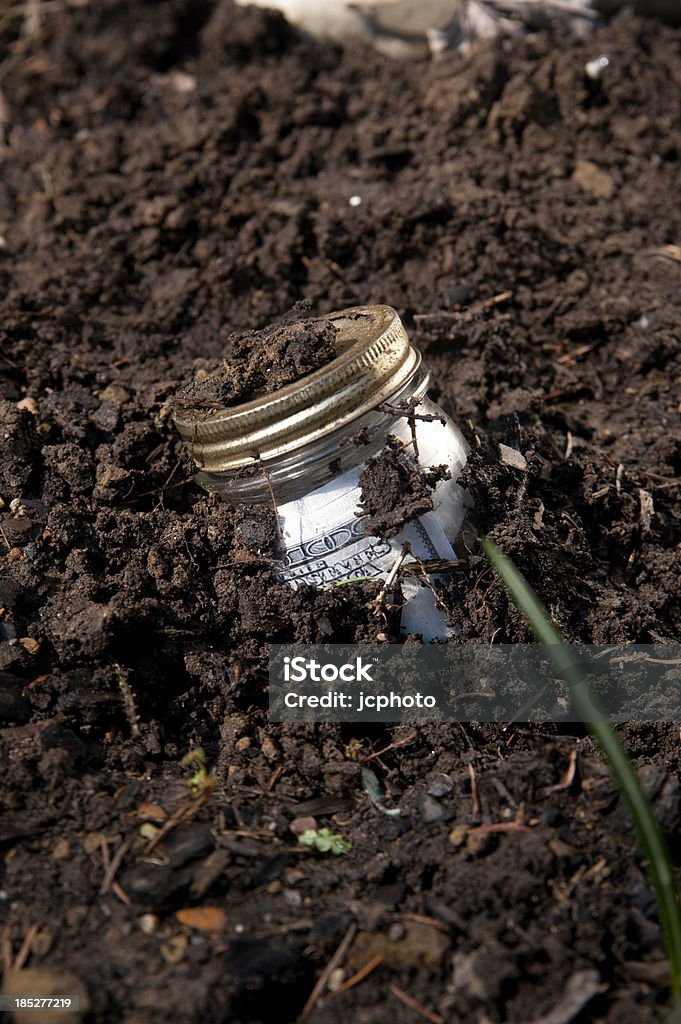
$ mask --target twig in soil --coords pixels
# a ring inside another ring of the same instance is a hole
[[[261,464],[260,468],[267,485],[275,518],[280,557],[277,561],[283,560],[285,553],[285,547],[283,537],[283,533],[277,505],[271,481],[265,466]]]
[[[396,559],[387,576],[381,589],[372,602],[375,614],[380,616],[384,611],[386,594],[392,586],[407,556],[410,552],[409,544],[405,544],[401,553]]]
[[[397,985],[392,982],[389,986],[389,991],[399,1000],[432,1024],[445,1024],[445,1018],[438,1014],[429,1010]]]
[[[331,999],[354,987],[366,978],[384,959],[384,954],[378,953],[373,957],[351,977],[345,981],[336,989],[331,994]]]
[[[375,752],[360,759],[364,764],[375,759],[380,758],[385,754],[390,751],[409,744],[415,740],[417,736],[416,732],[410,735],[392,743],[379,751]]]
[[[473,816],[475,818],[480,818],[481,809],[477,785],[476,774],[473,765],[469,761],[468,770],[470,779]]]
[[[349,926],[341,942],[323,970],[304,1006],[299,1019],[303,1021],[309,1017],[326,986],[330,975],[341,962],[353,941],[357,931],[357,925],[353,922]]]
[[[30,954],[33,942],[38,931],[38,925],[35,923],[29,926],[25,935],[23,941],[15,959],[13,956],[11,930],[11,926],[8,921],[3,930],[1,943],[2,947],[2,956],[3,972],[5,976],[9,973],[19,971],[24,967]]]
[[[426,568],[424,563],[412,551],[412,555],[420,571],[419,576],[423,578],[426,585],[433,595],[435,606],[446,614],[449,612],[446,604],[436,590],[431,580],[430,575]]]
[[[194,817],[207,801],[210,795],[210,791],[202,793],[195,798],[182,804],[164,824],[146,846],[144,851],[146,855],[152,852],[159,843],[175,828],[181,823]]]
[[[448,319],[452,320],[461,319],[470,319],[474,317],[479,313],[503,303],[509,300],[514,295],[510,290],[499,294],[486,300],[481,301],[472,305],[467,309],[456,311],[439,310],[426,314],[415,314],[413,318],[416,322],[441,319]]]
[[[120,689],[122,694],[125,713],[131,730],[132,737],[136,739],[140,736],[139,718],[133,693],[129,683],[128,674],[126,670],[117,663],[114,663]]]
[[[115,882],[115,876],[126,854],[131,846],[131,841],[128,839],[121,842],[113,857],[105,868],[105,873],[100,888],[100,895],[106,895],[113,886]],[[108,848],[107,850],[107,860],[108,858]]]
[[[513,821],[509,822],[486,824],[482,824],[468,829],[468,834],[499,834],[525,832],[532,832],[532,827],[521,822]]]
[[[444,933],[449,934],[450,929],[443,921],[427,915],[413,912],[407,912],[400,915],[403,920],[410,921],[428,926]]]
[[[577,771],[577,749],[572,749],[569,754],[569,760],[568,767],[562,779],[556,784],[543,787],[539,790],[537,795],[540,799],[557,792],[568,790],[574,782]]]

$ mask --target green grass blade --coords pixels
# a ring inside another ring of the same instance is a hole
[[[526,619],[540,643],[546,646],[547,654],[555,670],[567,683],[571,697],[583,721],[599,745],[608,763],[611,774],[634,823],[653,885],[671,971],[672,987],[677,1001],[681,1001],[681,910],[668,848],[634,768],[611,725],[595,705],[587,680],[537,596],[510,560],[488,539],[482,544],[485,554],[499,574],[513,601]]]

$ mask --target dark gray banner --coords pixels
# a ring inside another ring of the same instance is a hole
[[[573,722],[582,720],[572,689],[557,672],[554,655],[569,656],[579,669],[570,673],[571,685],[578,676],[591,703],[589,718],[604,717],[615,723],[681,720],[681,644],[633,645],[573,645],[552,651],[539,645],[338,645],[272,645],[270,651],[270,720],[274,722],[429,722],[454,720],[462,722]]]

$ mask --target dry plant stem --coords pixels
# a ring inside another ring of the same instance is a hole
[[[332,972],[340,963],[353,942],[358,926],[353,922],[348,928],[338,947],[327,964],[314,987],[300,1015],[300,1020],[304,1021],[309,1017],[324,989]]]
[[[354,987],[366,978],[384,959],[384,955],[379,953],[372,957],[368,962],[331,994],[332,999],[353,987]]]
[[[433,1024],[445,1024],[445,1020],[441,1015],[429,1010],[397,985],[393,983],[389,987],[390,992],[405,1005]]]

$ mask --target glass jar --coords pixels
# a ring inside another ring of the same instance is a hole
[[[408,544],[412,555],[424,562],[456,559],[453,543],[459,533],[468,503],[466,492],[456,482],[467,460],[465,440],[450,418],[426,396],[430,376],[418,351],[412,346],[400,318],[391,306],[358,306],[327,315],[336,332],[336,358],[300,380],[238,406],[221,409],[175,409],[174,420],[200,470],[196,479],[207,489],[234,503],[276,504],[284,551],[276,568],[280,578],[294,588],[304,583],[321,589],[352,580],[387,579]],[[386,540],[366,535],[359,505],[361,492],[359,479],[367,460],[385,448],[389,434],[404,441],[403,457],[416,459],[422,468],[445,465],[451,476],[437,483],[432,493],[433,510],[407,523],[396,537]],[[452,633],[433,595],[433,581],[409,575],[401,584],[403,596],[402,631],[421,634],[425,641]]]

